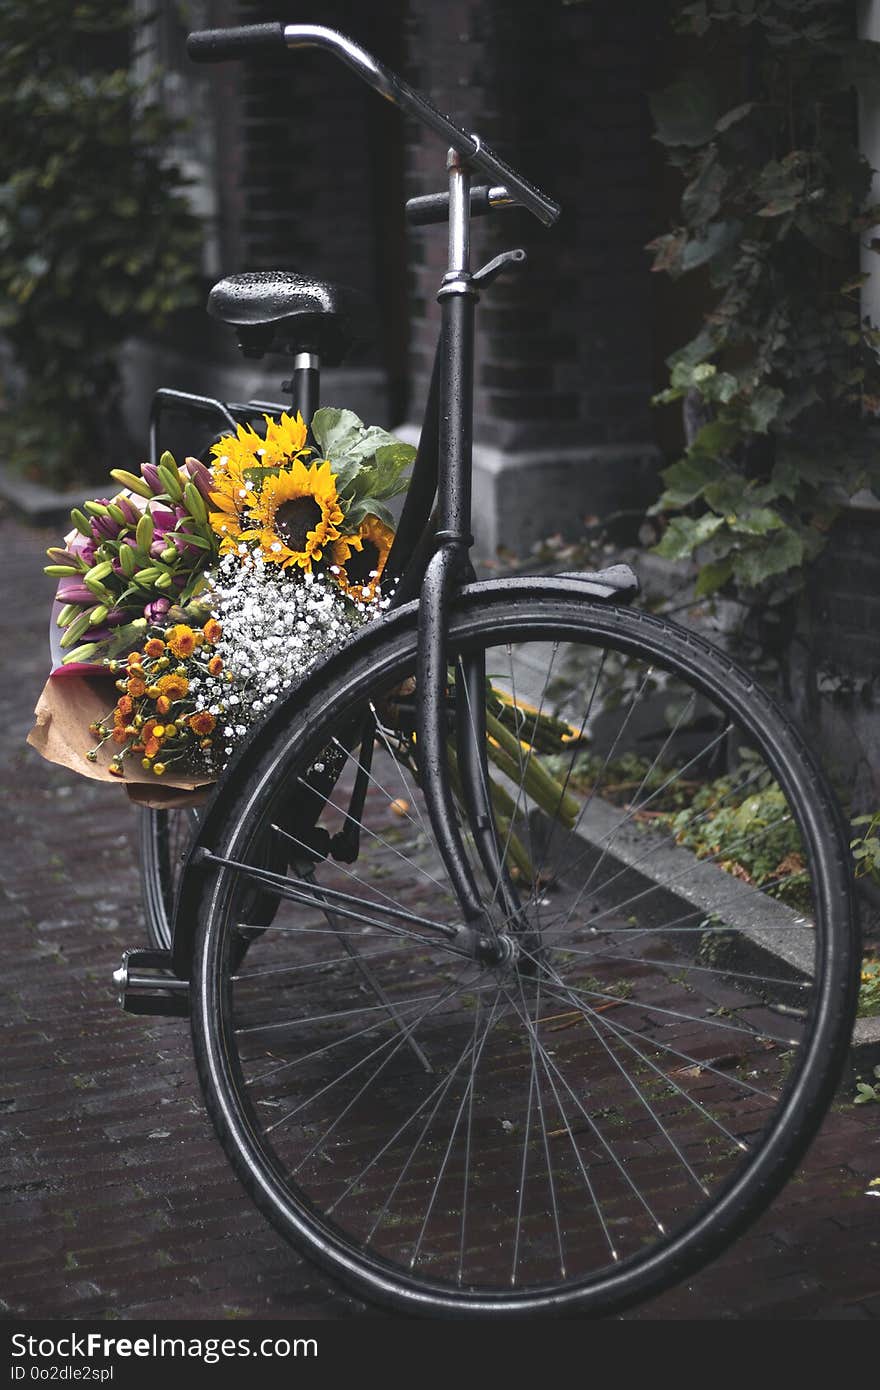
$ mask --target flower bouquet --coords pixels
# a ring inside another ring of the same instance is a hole
[[[125,781],[135,799],[158,805],[174,804],[215,779],[251,726],[322,656],[332,652],[387,605],[385,569],[395,530],[386,502],[408,486],[404,473],[416,451],[377,426],[367,426],[350,410],[321,408],[307,427],[300,415],[265,416],[265,430],[242,425],[212,445],[208,462],[188,457],[182,469],[168,453],[136,474],[114,469],[110,475],[121,489],[115,496],[86,502],[71,514],[73,528],[61,546],[51,548],[46,572],[59,580],[51,622],[52,672],[41,696],[29,740],[44,756],[94,778]]]

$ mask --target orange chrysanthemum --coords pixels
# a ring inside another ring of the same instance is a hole
[[[176,657],[183,658],[190,656],[196,648],[196,635],[192,628],[185,624],[176,624],[167,631],[167,645]]]
[[[153,637],[148,640],[145,647],[145,654],[150,657],[160,657],[165,649],[165,644],[162,639]]]
[[[219,655],[215,655],[208,661],[208,670],[210,675],[214,676],[218,675],[223,669],[223,663],[222,659]]]
[[[211,618],[203,625],[202,632],[206,641],[215,646],[222,634],[222,626],[216,619]]]
[[[172,701],[165,695],[159,695],[156,701],[156,707],[159,714],[165,715],[170,711]]]
[[[121,717],[126,717],[133,712],[133,701],[129,695],[122,695],[117,702],[116,707]]]
[[[192,714],[187,721],[191,729],[200,736],[205,736],[211,733],[215,727],[216,721],[213,715],[208,711],[203,710]]]
[[[156,683],[161,695],[173,702],[184,698],[189,691],[189,683],[186,678],[172,673],[163,677]]]
[[[144,679],[141,676],[129,678],[126,689],[129,695],[133,698],[141,698],[145,693],[147,688]]]

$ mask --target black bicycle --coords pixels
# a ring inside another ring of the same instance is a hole
[[[740,667],[693,632],[630,606],[637,586],[629,569],[475,582],[469,559],[473,326],[476,301],[497,276],[520,269],[525,254],[513,250],[471,270],[470,219],[520,205],[551,226],[559,207],[350,40],[320,26],[261,25],[191,35],[188,51],[199,62],[312,46],[325,49],[448,144],[448,191],[407,204],[413,223],[448,223],[449,267],[439,288],[442,328],[418,456],[386,572],[399,577],[391,608],[277,702],[200,810],[147,812],[143,821],[144,879],[153,950],[130,953],[118,977],[128,1009],[190,1013],[199,1077],[217,1134],[247,1192],[286,1238],[363,1296],[418,1314],[489,1315],[613,1311],[662,1289],[709,1260],[773,1198],[815,1133],[838,1078],[854,1017],[858,963],[847,845],[838,811],[814,758],[785,712]],[[213,289],[210,311],[235,325],[249,351],[293,353],[293,404],[308,421],[318,402],[320,364],[336,357],[356,330],[357,302],[341,288],[285,273],[233,276]],[[257,414],[261,403],[238,406],[167,392],[158,397],[153,444],[158,449],[159,413],[183,403],[231,422]]]

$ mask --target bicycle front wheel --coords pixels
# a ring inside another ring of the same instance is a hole
[[[256,1202],[286,1237],[363,1295],[420,1314],[490,1315],[615,1310],[667,1286],[711,1257],[768,1203],[800,1157],[833,1092],[853,1019],[858,954],[849,893],[848,851],[828,789],[792,723],[744,672],[694,634],[653,616],[538,590],[466,603],[451,623],[449,685],[451,778],[460,787],[454,736],[469,689],[458,675],[465,658],[485,660],[489,775],[503,861],[522,905],[512,914],[506,889],[483,867],[460,812],[492,935],[506,942],[483,963],[460,954],[460,914],[424,809],[413,719],[415,636],[411,628],[311,686],[293,729],[271,721],[228,783],[226,813],[205,878],[193,976],[193,1025],[197,1062],[209,1112],[235,1169]],[[278,903],[275,917],[241,965],[234,950],[254,881]],[[356,818],[361,850],[355,863],[336,862],[327,849],[346,824],[358,774],[368,790]],[[310,834],[289,813],[329,765],[336,781]],[[267,837],[287,848],[287,874],[261,871]]]

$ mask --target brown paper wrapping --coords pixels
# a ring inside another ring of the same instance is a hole
[[[129,777],[119,778],[109,773],[108,766],[112,755],[107,745],[99,753],[97,762],[90,762],[85,755],[95,745],[88,726],[106,719],[117,698],[114,677],[103,673],[83,674],[78,670],[50,675],[40,695],[35,711],[35,723],[26,740],[45,759],[92,779],[124,786],[131,800],[154,809],[168,809],[198,805],[205,801],[213,780],[208,778],[189,778],[179,775],[141,781]]]

